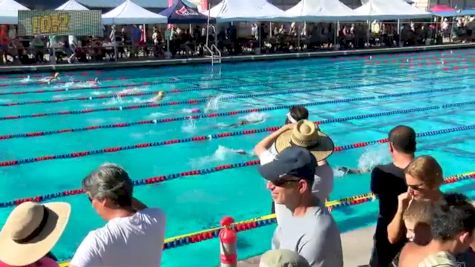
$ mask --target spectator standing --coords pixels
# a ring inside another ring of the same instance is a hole
[[[111,164],[104,164],[94,171],[83,180],[82,186],[97,213],[107,222],[105,226],[90,232],[82,242],[76,252],[70,264],[71,267],[104,267],[108,266],[123,267],[137,266],[144,267],[155,267],[160,266],[165,227],[165,215],[159,208],[148,208],[133,197],[133,184],[126,171],[117,165]]]

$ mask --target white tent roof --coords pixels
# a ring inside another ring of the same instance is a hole
[[[114,9],[102,15],[103,24],[107,25],[114,24],[143,24],[166,23],[167,21],[167,17],[154,13],[143,8],[133,2],[129,0],[126,1]]]
[[[413,6],[402,0],[370,0],[364,4],[360,7],[354,10],[357,16],[364,17],[370,17],[376,19],[399,19],[420,18],[431,17],[432,15],[428,12],[419,9]]]
[[[288,16],[302,21],[335,21],[354,20],[353,16],[355,16],[354,10],[348,7],[339,1],[337,0],[301,0],[299,3],[285,12]]]
[[[68,1],[59,7],[55,9],[57,10],[87,10],[89,9],[85,7],[79,3],[75,0],[70,0]]]
[[[1,1],[0,2],[0,24],[18,24],[18,10],[29,10],[28,8],[18,3],[13,0],[3,0]]]
[[[89,7],[102,8],[114,8],[118,6],[123,3],[123,0],[78,0],[80,3]],[[135,2],[140,6],[146,8],[164,8],[168,7],[168,0],[136,0]]]
[[[215,17],[218,22],[243,21],[289,21],[285,12],[271,4],[265,0],[224,0],[209,10],[211,17]],[[209,12],[203,12],[207,15]]]

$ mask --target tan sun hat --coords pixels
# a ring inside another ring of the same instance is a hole
[[[302,120],[297,122],[294,128],[286,131],[277,137],[275,144],[276,151],[279,153],[286,148],[294,145],[308,149],[315,157],[317,161],[321,161],[329,157],[333,153],[334,145],[333,141],[325,133],[321,132],[319,128],[312,122],[308,120]]]
[[[64,202],[47,203],[43,205],[35,202],[24,202],[15,208],[10,214],[0,234],[0,261],[12,266],[22,266],[31,264],[39,260],[50,252],[61,236],[66,226],[70,216],[71,208],[69,204]]]

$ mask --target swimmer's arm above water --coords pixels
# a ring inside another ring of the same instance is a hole
[[[289,124],[285,125],[262,140],[254,147],[254,151],[255,155],[259,157],[260,155],[270,148],[280,134],[294,127],[294,124]]]

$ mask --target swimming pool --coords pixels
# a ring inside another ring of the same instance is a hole
[[[0,202],[80,188],[81,179],[102,162],[114,162],[126,167],[134,180],[211,168],[220,165],[250,161],[253,157],[235,153],[239,148],[249,152],[269,131],[242,131],[282,125],[289,105],[304,104],[309,108],[312,120],[322,122],[321,127],[340,146],[385,138],[389,129],[398,124],[407,124],[422,132],[475,125],[475,48],[462,50],[336,58],[226,64],[213,67],[204,65],[194,66],[113,70],[63,73],[60,81],[49,85],[43,81],[47,74],[33,75],[6,75],[1,78],[0,107]],[[270,197],[254,166],[224,170],[202,175],[180,177],[156,184],[136,187],[136,195],[148,205],[163,207],[168,217],[166,236],[171,237],[216,226],[223,215],[231,215],[238,221],[269,214]],[[475,132],[469,129],[421,137],[418,141],[418,154],[431,154],[441,162],[446,176],[473,171]],[[53,252],[61,259],[69,259],[88,230],[104,225],[83,194],[57,199],[72,203],[73,212],[69,226]],[[165,251],[163,255],[163,266],[216,266],[219,259],[218,241],[214,239]],[[333,153],[329,161],[332,166],[366,167],[389,160],[386,143]],[[333,213],[342,232],[375,223],[377,203],[370,203],[337,209]],[[238,249],[239,257],[244,258],[263,252],[270,247],[270,238],[275,225],[239,233]],[[369,192],[369,174],[344,176],[337,178],[332,200]],[[475,198],[474,182],[464,181],[444,187],[449,190],[460,190]],[[245,118],[266,118],[264,123],[226,129],[227,125]],[[146,103],[159,90],[167,90],[167,96],[160,105]],[[0,225],[4,222],[12,207],[0,208]],[[114,97],[126,89],[135,96]],[[97,76],[99,84],[92,82]]]

